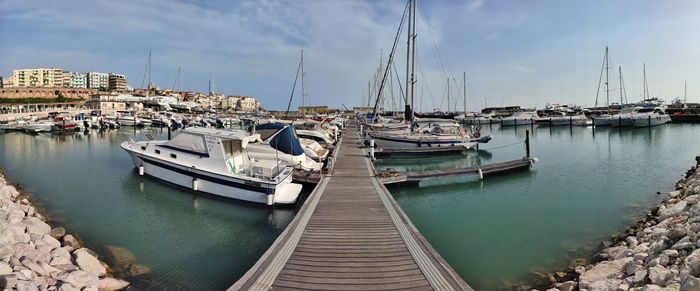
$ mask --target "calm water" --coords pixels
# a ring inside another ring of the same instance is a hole
[[[566,267],[573,258],[592,255],[600,241],[607,239],[613,234],[624,230],[633,220],[646,212],[660,199],[656,192],[672,191],[674,184],[694,163],[694,158],[700,151],[700,126],[672,124],[649,129],[602,129],[562,127],[558,128],[540,127],[530,128],[532,155],[538,157],[539,161],[532,171],[487,179],[482,182],[471,179],[434,180],[419,188],[389,189],[413,222],[438,251],[471,286],[478,290],[510,289],[513,283],[532,280],[534,271],[552,271]],[[498,129],[495,125],[490,132],[494,137],[491,143],[481,146],[482,151],[459,156],[429,158],[418,162],[414,159],[387,159],[376,162],[379,167],[414,170],[456,167],[503,161],[523,157],[525,152],[523,144],[500,148],[495,148],[524,140],[526,127]],[[483,131],[489,133],[489,127],[485,126]]]
[[[32,135],[17,133],[0,134],[0,165],[10,180],[20,184],[46,212],[54,223],[65,226],[69,232],[77,234],[90,248],[105,256],[105,246],[112,245],[126,248],[136,256],[137,262],[151,269],[151,275],[135,283],[142,289],[181,289],[220,290],[228,287],[252,266],[293,217],[295,209],[271,209],[195,195],[187,190],[138,176],[128,155],[118,145],[133,134],[133,130],[124,129],[120,131],[81,133],[62,136],[46,134]]]
[[[700,143],[700,125],[667,125],[651,129],[599,129],[594,132],[589,128],[533,128],[531,138],[532,153],[540,159],[534,170],[480,181],[472,179],[437,179],[419,188],[390,189],[407,214],[430,242],[466,281],[478,290],[496,290],[531,278],[531,271],[550,271],[567,266],[572,258],[590,255],[599,242],[620,231],[659,199],[655,192],[671,191],[674,183],[692,165]],[[46,211],[54,222],[79,235],[89,247],[103,254],[106,245],[122,246],[135,254],[138,263],[151,268],[152,277],[138,282],[143,289],[198,289],[217,290],[227,288],[252,265],[293,217],[295,209],[270,209],[195,195],[189,191],[137,176],[127,155],[118,144],[134,134],[130,129],[118,131],[60,136],[44,134],[34,136],[20,133],[0,134],[0,163],[10,180],[21,184]],[[525,139],[525,127],[500,129],[496,125],[491,132],[495,139],[482,147],[482,151],[459,155],[422,159],[393,159],[377,161],[378,167],[415,170],[465,166],[521,158],[524,154],[523,144],[502,147]]]

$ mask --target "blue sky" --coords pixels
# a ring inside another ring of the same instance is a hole
[[[100,71],[125,73],[131,86],[140,86],[149,48],[153,50],[152,79],[162,87],[172,87],[179,66],[183,67],[180,89],[206,91],[209,79],[214,78],[216,91],[227,94],[251,95],[260,98],[267,109],[286,108],[301,50],[305,50],[307,104],[358,106],[363,103],[367,85],[378,65],[381,49],[386,60],[405,4],[403,0],[361,1],[357,0],[243,1],[187,1],[165,0],[139,1],[60,1],[0,0],[0,75],[8,76],[14,68],[55,66],[78,71]],[[468,75],[468,109],[511,104],[542,107],[547,103],[593,105],[605,44],[610,47],[611,66],[622,66],[629,101],[640,99],[642,86],[642,63],[646,63],[650,94],[669,100],[683,95],[683,81],[688,80],[688,101],[700,102],[700,1],[530,1],[482,0],[458,1],[419,0],[418,39],[418,59],[417,108],[425,112],[436,108],[446,109],[446,77],[453,77],[458,82],[450,90],[461,92],[462,71]],[[405,67],[405,40],[403,36],[396,58],[396,65],[402,80]],[[298,92],[293,106],[300,105]],[[618,78],[616,68],[610,78]],[[610,94],[619,99],[617,90]],[[436,49],[443,61],[441,66]]]

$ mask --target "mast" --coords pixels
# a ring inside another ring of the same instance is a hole
[[[647,80],[646,76],[645,63],[643,63],[643,81],[644,79],[643,86],[643,98],[644,100],[648,99],[648,89]]]
[[[606,45],[605,57],[606,83],[605,82],[606,88],[606,106],[610,107],[609,106],[609,63],[609,59],[608,48]]]
[[[177,91],[179,91],[180,76],[181,72],[181,68],[182,67],[178,66],[178,69],[175,81],[173,85],[172,90],[175,91],[177,87]]]
[[[448,76],[447,81],[447,111],[449,114],[450,110],[450,81]]]
[[[619,66],[619,74],[620,98],[620,105],[622,106],[624,104],[623,97],[623,84],[622,75],[621,66]]]
[[[463,72],[463,108],[465,116],[466,119],[467,107],[466,96],[466,72]]]
[[[413,9],[412,18],[412,23],[411,27],[412,33],[412,39],[411,44],[412,48],[411,59],[411,101],[412,106],[414,106],[415,97],[414,94],[414,86],[416,82],[415,73],[415,62],[416,56],[415,58],[416,42],[416,19],[417,15],[416,8],[416,4],[417,0],[412,0],[412,11]],[[410,119],[413,120],[413,114]]]
[[[305,76],[304,67],[304,52],[302,48],[301,53],[301,77],[302,105],[302,115],[305,115],[306,108],[305,107],[305,98],[304,79],[304,74]]]
[[[684,104],[687,103],[687,81],[688,80],[684,81]]]
[[[411,45],[411,32],[412,22],[411,24],[413,10],[412,9],[412,1],[414,0],[409,0],[409,10],[408,14],[409,16],[408,20],[407,37],[407,42],[406,65],[406,76],[405,80],[406,86],[405,85],[406,91],[406,99],[404,115],[405,120],[412,120],[413,113],[411,107],[413,105],[412,98],[410,94],[409,87],[411,82],[410,75],[410,57],[411,49],[410,51]]]

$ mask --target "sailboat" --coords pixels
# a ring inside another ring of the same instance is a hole
[[[369,137],[375,140],[376,146],[383,148],[409,148],[453,146],[469,148],[476,146],[477,142],[470,142],[470,135],[459,127],[435,127],[429,130],[418,130],[413,126],[415,119],[413,111],[415,85],[416,81],[415,72],[416,54],[415,56],[416,34],[416,0],[409,0],[406,5],[406,9],[404,16],[408,15],[407,44],[407,52],[405,114],[404,122],[408,122],[411,126],[410,131],[373,131],[369,133]],[[385,69],[383,78],[382,78],[378,88],[377,97],[373,114],[376,116],[376,110],[382,94],[387,75],[391,66],[398,41],[404,23],[402,18],[389,58],[388,65]]]
[[[596,93],[596,102],[595,107],[597,107],[598,99],[598,95],[600,92],[601,82],[604,69],[605,71],[605,84],[606,101],[606,105],[610,110],[609,98],[609,94],[610,90],[609,85],[609,51],[606,45],[605,52],[603,62],[601,69],[601,73],[598,86],[598,89]],[[611,115],[609,112],[593,117],[592,125],[597,126],[609,126],[611,125],[610,121]]]

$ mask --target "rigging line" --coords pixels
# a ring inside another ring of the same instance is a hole
[[[411,1],[409,0],[406,5],[401,20],[398,31],[397,31],[392,49],[389,58],[388,63],[392,62],[403,26],[408,10]],[[379,98],[381,97],[384,86],[389,70],[388,65],[384,72],[383,77],[377,93],[377,98],[373,110],[373,116],[376,115],[377,107],[379,103]]]
[[[397,69],[392,59],[392,66],[394,70],[394,74],[397,80],[397,85],[398,83],[400,96],[405,102],[406,99],[401,83],[400,77],[397,71]],[[398,108],[402,108],[404,107],[400,107]],[[400,103],[399,105],[401,105]]]
[[[454,78],[454,74],[451,67],[447,61],[443,58],[437,45],[437,39],[430,23],[427,15],[421,12],[420,14],[422,17],[425,24],[428,29],[428,33],[432,42],[434,50],[435,51],[440,62],[441,69],[444,71],[443,79],[447,78],[447,74],[445,68],[445,63],[447,63],[447,67],[449,70],[449,75]],[[422,6],[420,11],[426,11]],[[420,2],[419,5],[423,5]]]
[[[301,69],[302,61],[300,61],[298,66],[295,79],[293,85],[292,91],[290,95],[290,99],[289,100],[287,109],[285,113],[285,120],[288,116],[289,112],[294,94],[297,82],[299,75],[299,73]]]
[[[429,82],[422,82],[423,85],[424,83],[426,88],[427,86],[428,93],[430,96],[431,102],[434,108],[435,106],[434,96],[432,92],[432,91],[429,86]],[[420,74],[423,79],[423,80],[427,80],[422,69],[422,67],[419,62],[418,67],[417,65]],[[421,100],[422,100],[423,99],[421,95]],[[422,105],[422,101],[421,101],[421,105]],[[420,87],[423,88],[423,86]]]
[[[607,54],[604,53],[603,64],[602,62],[601,68],[599,80],[598,87],[596,93],[595,103],[594,107],[597,107],[600,90],[601,85],[602,81],[603,70],[605,65],[606,57],[607,59]]]

